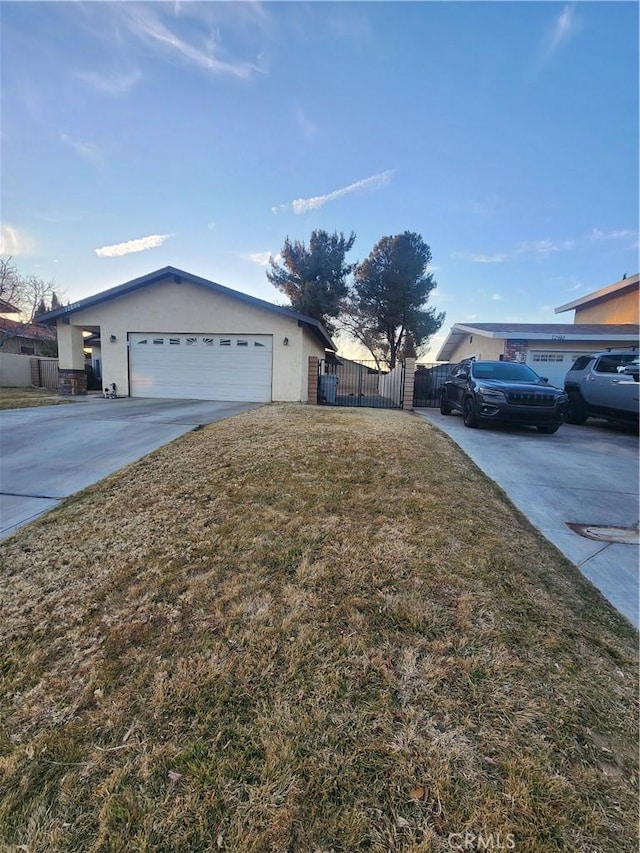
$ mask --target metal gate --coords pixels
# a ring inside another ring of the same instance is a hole
[[[413,403],[414,407],[439,407],[440,401],[441,389],[451,369],[451,365],[447,363],[443,364],[417,364],[414,376],[414,399]]]
[[[405,368],[402,363],[391,370],[381,370],[374,361],[356,361],[338,356],[318,362],[318,405],[384,408],[402,408],[403,401]]]
[[[51,390],[57,391],[59,386],[58,377],[58,358],[34,357],[30,361],[31,384],[36,387],[42,387]]]

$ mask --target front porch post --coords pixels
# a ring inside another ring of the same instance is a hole
[[[63,395],[81,395],[87,393],[87,379],[85,369],[84,342],[82,327],[74,326],[69,323],[58,322],[57,326],[58,346],[58,371],[59,393]]]

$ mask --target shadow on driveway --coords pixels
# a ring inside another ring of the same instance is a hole
[[[256,408],[263,404],[183,400],[129,399],[106,400],[100,397],[86,397],[75,400],[73,405],[18,409],[0,412],[0,538],[6,538],[21,527],[56,506],[65,498],[133,462],[194,428]]]

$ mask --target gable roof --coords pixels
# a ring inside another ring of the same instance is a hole
[[[562,313],[573,309],[603,302],[610,298],[638,288],[640,280],[640,274],[636,274],[609,285],[571,302],[554,309],[556,314]]]
[[[56,333],[45,326],[32,323],[22,323],[4,318],[0,316],[0,334],[5,333],[11,333],[11,337],[18,337],[31,340],[52,340],[56,338]]]
[[[20,314],[20,309],[5,300],[0,298],[0,314]]]
[[[490,339],[521,339],[545,341],[591,341],[595,342],[612,340],[637,342],[640,334],[640,326],[636,324],[568,324],[556,323],[538,324],[516,323],[480,323],[464,324],[456,323],[451,328],[450,332],[436,357],[436,361],[448,361],[462,339],[469,335],[477,334]]]
[[[178,284],[185,281],[201,286],[215,293],[237,300],[253,307],[270,311],[297,321],[299,325],[306,327],[320,342],[325,348],[335,352],[336,348],[326,328],[318,320],[285,307],[278,306],[266,301],[235,290],[171,266],[168,266],[76,302],[38,316],[37,321],[48,323],[90,307],[106,302],[155,284],[167,278],[172,278]]]

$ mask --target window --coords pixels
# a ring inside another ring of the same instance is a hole
[[[249,341],[240,339],[236,341],[236,345],[240,347],[246,347],[248,346],[248,342]]]
[[[154,338],[153,340],[153,344],[156,345],[163,345],[164,343],[164,338],[160,338],[162,337],[158,338]]]
[[[148,340],[146,339],[142,339],[137,342],[138,345],[146,345],[148,342]]]
[[[472,371],[474,378],[479,379],[533,383],[539,380],[538,375],[530,368],[524,364],[520,363],[502,361],[504,362],[487,362],[479,364],[473,362]]]
[[[262,343],[255,341],[254,342],[254,346],[257,347],[263,347],[266,346]]]
[[[571,370],[575,370],[577,371],[584,370],[588,364],[592,360],[592,356],[581,356],[577,358],[572,367]]]
[[[210,337],[203,337],[202,341],[205,346],[214,346],[214,339]]]
[[[560,353],[534,353],[532,359],[534,363],[562,363],[564,360],[564,354]]]
[[[197,344],[197,338],[195,337],[187,337],[186,340],[186,345],[189,346],[193,346]]]
[[[625,365],[632,361],[637,357],[635,353],[627,353],[625,354],[613,354],[600,357],[596,362],[594,366],[594,371],[599,373],[614,374],[623,372]]]
[[[231,339],[221,339],[220,342],[220,346],[224,346],[229,347],[231,346]]]
[[[35,348],[32,346],[20,346],[20,354],[27,355],[34,355],[35,353]]]
[[[469,374],[469,362],[462,362],[454,368],[452,372],[452,376],[458,378],[467,377]]]
[[[178,338],[169,338],[169,344],[173,346],[178,345],[180,345],[180,339]]]

